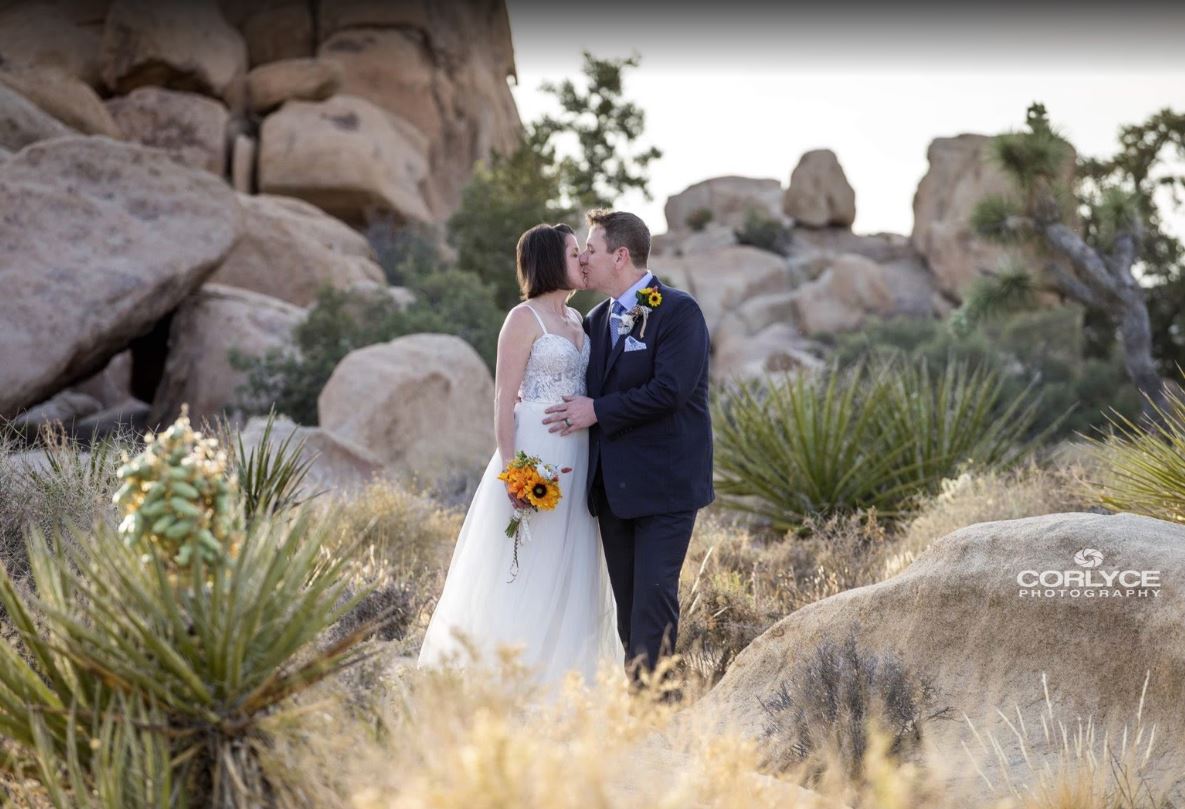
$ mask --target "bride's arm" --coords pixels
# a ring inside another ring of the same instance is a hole
[[[533,343],[540,330],[532,315],[522,308],[515,308],[509,312],[499,334],[495,375],[495,399],[494,406],[497,447],[504,466],[515,454],[515,434],[514,409]]]

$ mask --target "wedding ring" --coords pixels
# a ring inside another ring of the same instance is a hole
[[[564,421],[565,425],[570,428],[572,424],[569,418],[565,417],[563,421]]]

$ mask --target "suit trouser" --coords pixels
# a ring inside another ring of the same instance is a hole
[[[627,666],[640,656],[644,656],[646,665],[653,670],[661,654],[673,652],[676,644],[679,612],[678,586],[680,574],[688,548],[697,513],[695,510],[626,519],[616,516],[609,505],[603,481],[598,470],[592,488],[608,570],[618,610],[618,631],[624,646]]]

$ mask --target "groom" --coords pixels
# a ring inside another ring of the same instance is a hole
[[[588,287],[611,296],[591,310],[583,324],[592,341],[587,376],[587,397],[565,397],[565,403],[548,408],[545,423],[564,435],[589,427],[589,510],[599,521],[608,570],[618,609],[618,630],[625,648],[627,666],[639,661],[653,672],[660,655],[674,651],[679,614],[678,583],[698,510],[712,502],[712,436],[708,404],[708,330],[699,306],[690,294],[661,284],[647,269],[651,233],[638,216],[625,212],[594,210],[587,215],[590,228],[581,261]]]

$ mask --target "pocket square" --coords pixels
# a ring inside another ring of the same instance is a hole
[[[627,336],[624,349],[625,352],[638,351],[647,349],[647,344],[638,340],[632,336]]]

